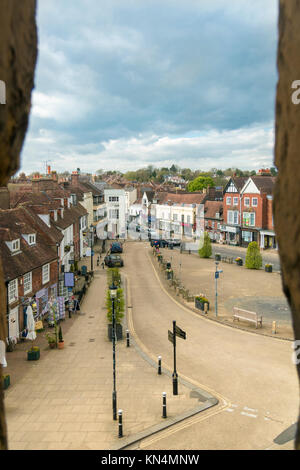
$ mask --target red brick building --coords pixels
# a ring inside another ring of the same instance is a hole
[[[36,317],[41,317],[47,313],[48,309],[47,300],[52,295],[56,296],[58,277],[58,255],[56,246],[51,246],[45,239],[42,231],[38,229],[38,219],[34,228],[31,222],[32,218],[38,218],[27,212],[25,206],[14,209],[0,210],[0,250],[7,292],[7,307],[8,339],[15,342],[19,339],[25,326],[24,322],[26,307],[30,298],[36,297]]]

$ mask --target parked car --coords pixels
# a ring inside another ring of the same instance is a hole
[[[179,239],[168,239],[164,240],[164,241],[167,246],[173,245],[174,246],[180,246],[181,244],[181,240]]]
[[[104,258],[104,262],[106,266],[111,267],[115,267],[119,266],[122,267],[124,266],[124,262],[120,255],[116,254],[109,254]]]
[[[111,246],[110,252],[113,253],[121,253],[123,252],[123,248],[121,243],[117,242],[113,242]]]

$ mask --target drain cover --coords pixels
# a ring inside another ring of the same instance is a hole
[[[73,342],[68,345],[70,346],[74,346],[76,343]]]
[[[91,338],[90,337],[89,342],[94,342],[95,340],[95,338]]]

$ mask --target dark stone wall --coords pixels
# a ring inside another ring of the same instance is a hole
[[[279,34],[277,59],[278,77],[276,104],[276,129],[275,152],[275,163],[280,173],[276,184],[273,204],[275,228],[279,245],[279,251],[282,268],[283,288],[291,307],[296,340],[300,340],[300,213],[299,209],[300,195],[300,104],[293,104],[292,95],[295,91],[292,87],[292,83],[296,80],[300,80],[300,0],[279,0]],[[300,434],[299,423],[295,447],[300,450]],[[298,364],[298,377],[300,374],[300,368]]]
[[[6,185],[8,180],[19,168],[19,160],[24,138],[28,125],[28,119],[31,103],[31,94],[34,84],[34,74],[37,56],[37,31],[35,18],[36,12],[36,0],[0,0],[0,79],[6,83],[6,104],[0,104],[0,186]],[[4,284],[2,267],[0,261],[0,339],[5,340],[6,336],[6,292]],[[7,449],[6,428],[2,387],[0,385],[0,450]],[[0,378],[2,373],[0,365]]]

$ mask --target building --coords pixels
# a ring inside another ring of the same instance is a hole
[[[126,197],[124,189],[104,189],[104,200],[106,205],[107,211],[107,237],[110,239],[119,238],[126,238],[126,228],[127,224],[126,217]]]
[[[8,341],[17,342],[26,326],[26,307],[28,298],[35,297],[37,306],[36,317],[41,318],[48,313],[48,299],[52,296],[57,296],[59,270],[59,266],[57,246],[49,244],[47,238],[44,238],[42,230],[39,229],[40,223],[37,216],[27,211],[26,207],[21,207],[14,209],[0,210],[0,250],[7,294],[7,309]],[[60,234],[56,232],[55,240],[58,245],[61,240]],[[31,223],[33,218],[37,220],[35,226]]]
[[[273,223],[272,208],[272,193],[275,181],[275,177],[269,175],[256,175],[249,177],[232,177],[227,184],[224,190],[223,213],[224,224],[222,228],[224,235],[224,239],[227,244],[239,245],[247,247],[250,242],[256,241],[261,248],[275,247],[277,246]]]
[[[221,230],[223,223],[223,201],[213,201],[207,200],[204,204],[205,231],[207,231],[212,241],[218,242],[222,241],[223,238]]]

